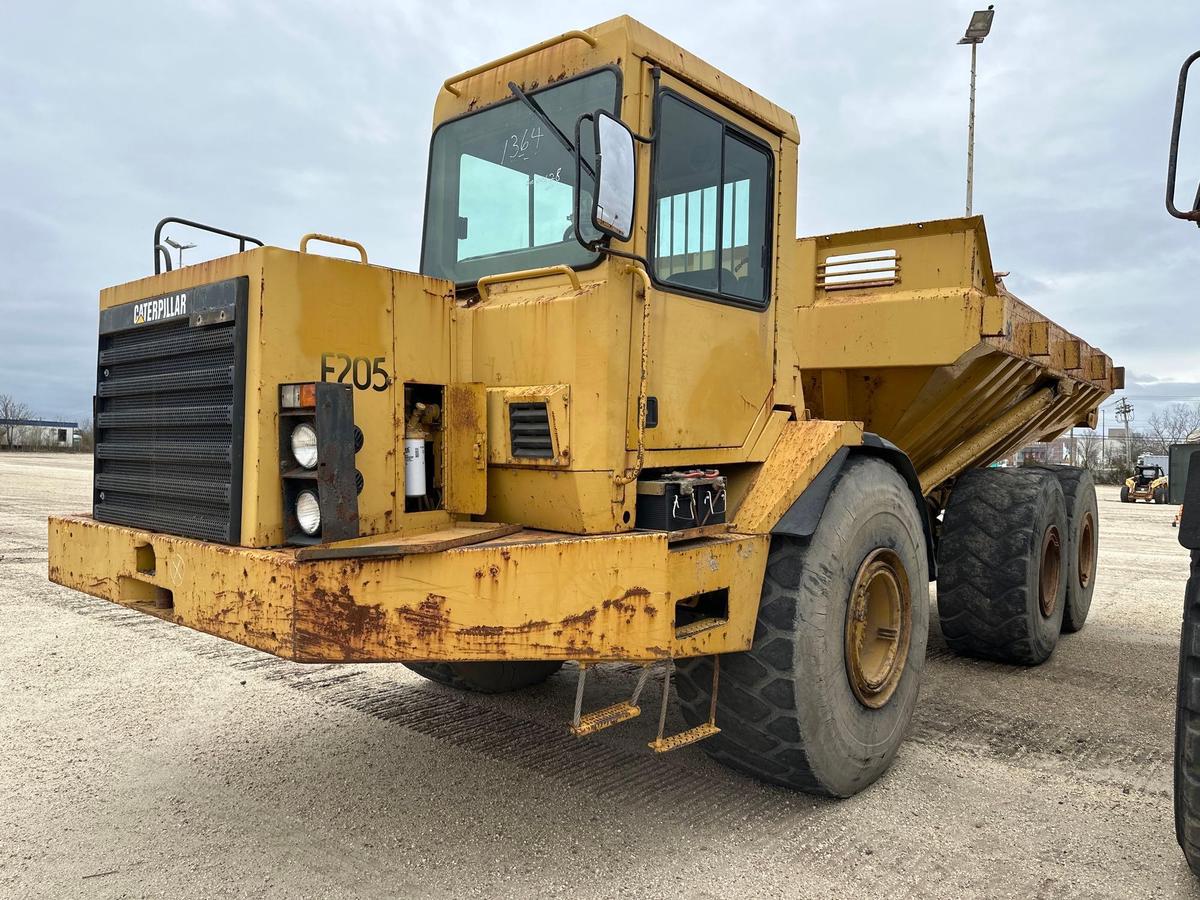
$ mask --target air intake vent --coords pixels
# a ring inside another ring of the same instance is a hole
[[[247,279],[243,277],[103,310],[101,314],[95,424],[94,517],[101,521],[226,543],[239,541]]]
[[[534,459],[552,459],[554,455],[547,404],[543,402],[513,403],[509,405],[509,414],[511,433],[511,454],[513,458]]]
[[[893,248],[850,254],[829,256],[824,262],[818,264],[816,283],[817,287],[826,291],[888,287],[898,284],[900,279],[900,256]]]

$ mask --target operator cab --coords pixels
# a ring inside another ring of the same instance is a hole
[[[1157,466],[1141,466],[1135,476],[1136,488],[1141,489],[1149,488],[1150,484],[1159,478],[1163,477],[1163,471],[1161,467]]]

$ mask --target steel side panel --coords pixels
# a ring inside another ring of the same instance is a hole
[[[672,657],[687,657],[749,650],[753,641],[770,540],[768,534],[756,535],[739,535],[720,540],[703,540],[674,549],[669,554],[668,567],[674,601],[727,587],[729,616],[727,624],[684,638],[675,638],[672,643]],[[673,618],[673,608],[666,611],[669,620]]]
[[[711,550],[673,555],[663,534],[610,535],[596,538],[532,537],[505,539],[443,552],[388,559],[297,561],[294,552],[236,548],[104,524],[83,516],[51,518],[49,526],[49,576],[53,582],[285,658],[311,662],[528,659],[637,660],[744,649],[751,639],[766,551],[765,537],[732,537]],[[720,631],[675,644],[671,574],[680,577],[679,590],[690,593],[729,586],[732,622]],[[172,591],[173,607],[160,610],[144,598],[158,588]],[[154,571],[137,571],[137,546],[154,547]],[[693,567],[690,577],[678,576],[679,564]]]

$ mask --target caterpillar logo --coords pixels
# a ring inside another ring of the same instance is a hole
[[[187,314],[187,294],[185,292],[134,304],[133,312],[134,325],[139,325]]]

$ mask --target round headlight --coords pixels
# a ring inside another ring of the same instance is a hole
[[[318,499],[315,493],[309,490],[300,491],[297,497],[295,510],[298,523],[305,534],[312,536],[320,532],[321,518]]]
[[[315,468],[318,460],[316,431],[311,424],[301,422],[292,432],[290,441],[292,451],[296,460],[303,468],[310,469]]]

